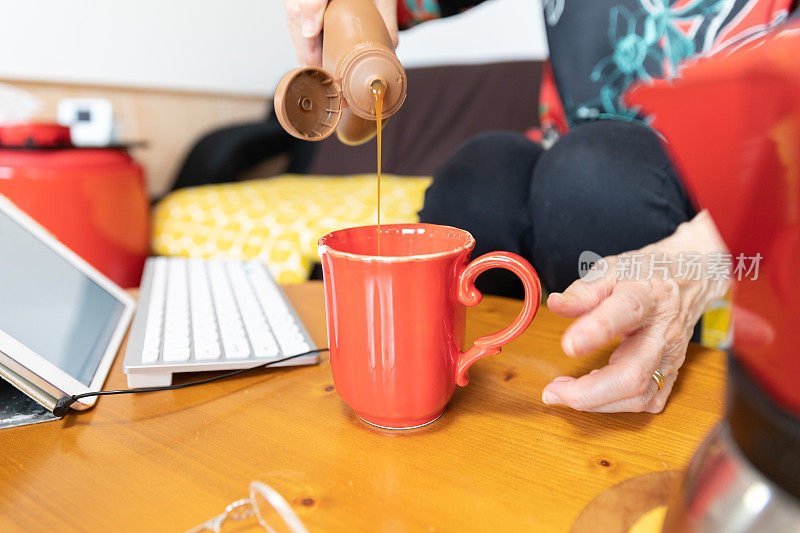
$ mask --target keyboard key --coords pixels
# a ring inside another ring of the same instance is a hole
[[[163,355],[163,360],[166,362],[181,362],[188,361],[190,357],[191,352],[188,346],[184,347],[177,347],[168,349],[165,347]]]
[[[258,358],[275,358],[280,355],[280,351],[274,338],[270,335],[262,338],[257,338],[251,337],[251,341],[253,344],[253,348],[254,356]]]
[[[221,350],[219,344],[211,344],[200,346],[196,346],[194,352],[195,358],[198,360],[208,361],[209,360],[218,360],[221,356]]]
[[[245,341],[241,341],[225,342],[223,337],[223,345],[226,359],[246,358],[250,356],[250,349],[249,344]]]
[[[281,348],[285,356],[290,356],[304,353],[310,350],[310,346],[303,340],[299,339],[295,339],[293,340],[288,340],[281,343]]]
[[[180,351],[189,350],[191,346],[188,339],[174,338],[170,339],[164,339],[164,353],[174,351]]]
[[[160,351],[158,347],[152,348],[147,348],[147,347],[143,350],[141,359],[142,363],[152,363],[157,362]]]

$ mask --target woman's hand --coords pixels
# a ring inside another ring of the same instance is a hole
[[[284,0],[290,33],[294,44],[298,59],[303,66],[322,66],[322,43],[320,34],[323,24],[323,15],[329,0]],[[398,43],[397,0],[372,0],[383,17],[395,47]]]
[[[576,357],[601,347],[621,335],[622,341],[610,357],[608,365],[578,378],[564,376],[556,378],[544,388],[542,399],[547,404],[563,404],[577,410],[603,412],[662,412],[685,356],[696,323],[708,305],[725,294],[730,284],[730,257],[707,212],[703,211],[691,221],[681,225],[673,235],[638,251],[606,258],[607,270],[593,281],[577,280],[562,293],[551,293],[547,307],[563,317],[579,317],[562,336],[562,347],[568,356]],[[688,275],[687,256],[703,261],[700,276]],[[664,387],[660,392],[652,376],[657,368],[664,375]],[[641,272],[635,272],[636,258]]]

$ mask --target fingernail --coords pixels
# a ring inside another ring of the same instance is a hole
[[[562,343],[565,353],[569,356],[575,356],[576,353],[574,340],[569,336],[564,338]]]
[[[306,18],[302,18],[301,27],[302,33],[304,37],[309,38],[313,37],[316,32],[316,27],[315,22],[311,19]]]
[[[563,293],[551,293],[550,296],[559,298],[566,302],[570,302],[572,299],[565,294]]]
[[[563,382],[572,380],[573,378],[569,376],[560,376],[553,379],[552,382]]]
[[[545,390],[542,395],[542,400],[544,404],[551,405],[557,405],[561,403],[560,398],[555,394],[549,391]]]

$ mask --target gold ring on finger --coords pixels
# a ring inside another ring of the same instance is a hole
[[[661,371],[657,369],[656,369],[652,376],[653,381],[656,383],[659,391],[663,389],[665,381],[664,377]]]

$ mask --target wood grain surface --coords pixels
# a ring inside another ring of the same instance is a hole
[[[101,398],[92,410],[49,423],[0,431],[0,531],[183,531],[219,514],[229,502],[247,496],[249,481],[260,480],[280,491],[311,531],[567,531],[587,504],[604,490],[637,475],[685,467],[695,448],[722,414],[725,362],[723,353],[692,346],[670,401],[662,414],[587,414],[541,404],[541,390],[550,379],[562,374],[580,375],[606,362],[611,347],[578,361],[565,357],[558,342],[568,322],[542,308],[528,331],[497,355],[480,361],[470,370],[470,386],[458,390],[443,416],[427,428],[390,433],[361,423],[335,393],[326,355],[318,366],[289,369],[268,369],[216,383],[182,390]],[[518,313],[520,302],[489,296],[478,307],[469,310],[467,333],[469,340],[505,326]],[[324,313],[321,283],[285,287],[286,291],[317,343],[325,345]],[[105,388],[126,388],[121,355],[116,360]]]

